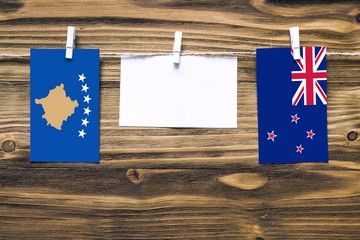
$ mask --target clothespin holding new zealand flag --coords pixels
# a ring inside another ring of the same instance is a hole
[[[256,54],[257,85],[258,107],[258,125],[259,159],[259,164],[280,163],[326,162],[328,162],[327,114],[327,84],[326,47],[322,46],[316,46],[300,47],[299,32],[298,26],[290,29],[291,43],[291,48],[279,48],[257,49]]]
[[[297,60],[301,58],[300,53],[300,42],[299,31],[299,27],[291,27],[290,30],[290,35],[291,49],[293,56],[294,60]]]

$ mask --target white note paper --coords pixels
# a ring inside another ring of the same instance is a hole
[[[237,128],[237,57],[181,56],[180,64],[174,64],[172,60],[173,56],[148,56],[146,57],[121,57],[121,64],[120,109],[119,126],[167,127],[190,128]]]

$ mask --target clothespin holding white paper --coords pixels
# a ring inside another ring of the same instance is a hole
[[[300,53],[300,44],[299,31],[299,27],[291,27],[290,30],[290,35],[291,47],[293,51],[293,58],[296,60],[301,58]]]
[[[72,59],[73,54],[73,50],[75,47],[75,27],[71,26],[68,26],[67,34],[66,51],[66,59]]]
[[[174,46],[173,49],[173,61],[175,64],[179,64],[180,62],[181,49],[182,37],[182,32],[175,32]]]

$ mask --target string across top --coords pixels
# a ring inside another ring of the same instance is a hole
[[[256,51],[244,51],[222,52],[187,52],[185,51],[180,53],[183,56],[191,55],[196,56],[229,56],[250,55],[256,55]],[[154,52],[142,53],[120,52],[100,52],[100,56],[120,56],[118,57],[125,56],[160,56],[173,55],[173,53],[171,52]],[[338,56],[360,56],[360,52],[327,52],[327,55]],[[30,54],[0,54],[0,57],[17,58],[30,57]]]

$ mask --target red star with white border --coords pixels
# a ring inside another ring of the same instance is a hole
[[[295,115],[291,115],[292,120],[291,121],[291,122],[295,122],[297,125],[297,121],[300,119],[297,115],[297,112]]]
[[[277,136],[274,132],[274,131],[273,129],[271,133],[267,132],[268,136],[267,140],[272,140],[274,142],[276,136],[277,138]]]
[[[306,131],[307,133],[307,138],[309,138],[313,139],[313,136],[316,135],[313,131],[312,128],[310,131]]]
[[[296,152],[302,153],[302,152],[304,149],[300,143],[300,145],[295,147],[297,148]]]

